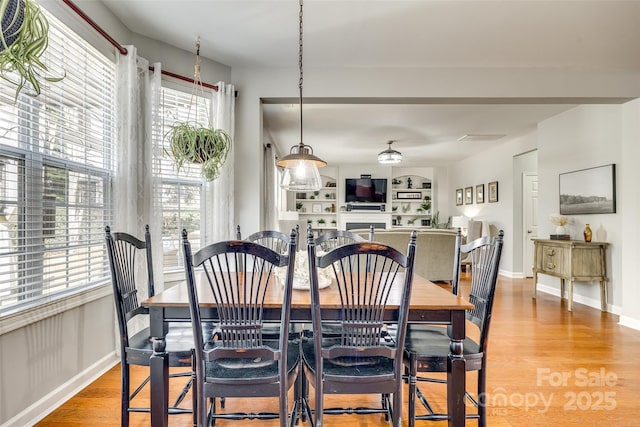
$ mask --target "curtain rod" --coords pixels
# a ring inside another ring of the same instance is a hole
[[[86,22],[112,45],[123,55],[127,55],[128,53],[127,49],[121,45],[105,31],[92,19],[87,15],[76,5],[70,0],[62,0],[68,6]],[[187,82],[194,83],[194,79],[164,70],[161,70],[161,74]],[[218,86],[202,82],[202,86],[218,92]],[[153,66],[148,68],[153,71]]]

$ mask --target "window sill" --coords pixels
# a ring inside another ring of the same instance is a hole
[[[0,318],[0,336],[14,330],[22,328],[28,325],[99,299],[108,296],[112,295],[112,285],[108,282],[94,287],[39,304],[31,308],[24,309],[11,313],[5,315]]]

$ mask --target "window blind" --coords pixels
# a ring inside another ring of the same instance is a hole
[[[30,97],[23,91],[14,102],[15,88],[0,79],[0,315],[104,282],[110,277],[104,243],[103,225],[111,222],[111,179],[114,168],[115,136],[114,120],[115,64],[91,46],[50,14],[43,10],[50,24],[48,48],[43,58],[53,76],[65,76],[62,81],[54,83],[43,82],[41,95]]]

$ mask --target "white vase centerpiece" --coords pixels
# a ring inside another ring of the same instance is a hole
[[[566,216],[557,214],[554,214],[550,215],[550,221],[556,226],[555,233],[555,234],[562,235],[566,234],[566,230],[565,226],[568,222],[568,218]]]

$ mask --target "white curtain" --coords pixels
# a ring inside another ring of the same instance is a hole
[[[214,128],[224,130],[231,136],[232,144],[226,161],[223,167],[219,178],[211,182],[205,182],[206,202],[206,216],[204,219],[205,239],[204,243],[208,244],[224,240],[235,238],[234,179],[234,150],[235,141],[234,137],[235,121],[235,89],[233,85],[222,82],[217,82],[218,90],[212,94],[211,123]]]
[[[276,180],[277,176],[276,161],[276,151],[274,148],[273,144],[265,144],[264,149],[263,161],[264,179],[264,185],[263,192],[264,196],[263,211],[263,222],[262,227],[266,230],[278,230],[279,226],[278,222]]]
[[[135,46],[129,45],[127,55],[117,54],[117,122],[116,136],[117,140],[116,169],[113,182],[114,210],[112,229],[129,233],[143,239],[145,225],[150,224],[153,245],[155,290],[159,292],[163,289],[162,260],[161,221],[154,203],[153,160],[154,162],[153,129],[160,123],[158,119],[160,103],[160,64],[155,64],[153,73],[149,69],[148,60],[138,56]],[[145,272],[138,277],[147,277]],[[146,264],[139,267],[146,269]]]

